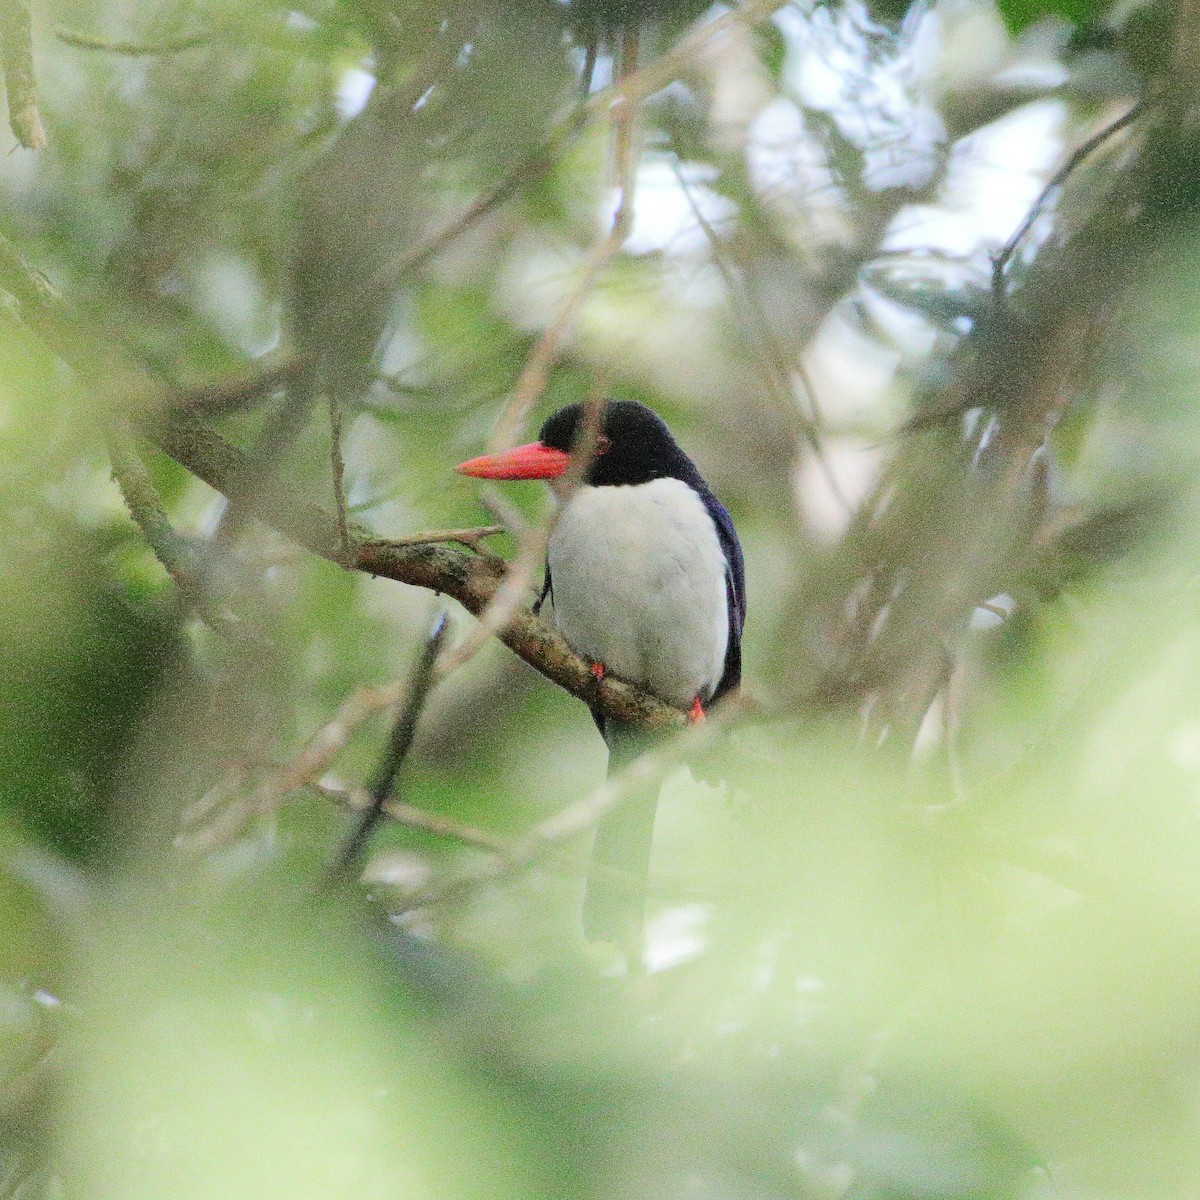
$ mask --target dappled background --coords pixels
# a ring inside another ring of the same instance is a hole
[[[1017,1197],[1192,1197],[1200,1183],[1200,630],[1196,379],[1200,361],[1200,9],[1084,0],[846,4],[513,0],[101,3],[0,1],[11,122],[0,185],[0,1197]],[[359,886],[327,883],[435,614],[447,605],[451,649],[470,636],[475,618],[430,590],[352,568],[363,538],[395,542],[454,531],[456,562],[531,545],[549,501],[537,483],[490,490],[452,473],[502,428],[524,440],[555,407],[600,393],[644,401],[665,417],[736,520],[749,570],[744,705],[713,724],[702,761],[665,772],[642,968],[626,971],[578,929],[589,837],[557,837],[549,820],[601,787],[605,753],[585,705],[492,638],[435,683]]]

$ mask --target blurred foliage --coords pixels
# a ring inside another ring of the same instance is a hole
[[[430,595],[321,562],[267,528],[250,524],[208,577],[181,588],[151,555],[111,478],[104,440],[117,418],[105,347],[130,355],[165,394],[298,354],[341,403],[351,513],[383,537],[492,521],[453,464],[484,445],[532,346],[571,287],[611,205],[610,130],[603,116],[574,121],[589,44],[606,84],[616,29],[639,21],[645,59],[669,49],[706,4],[467,0],[48,1],[35,12],[36,63],[48,149],[8,154],[0,171],[0,232],[70,300],[85,361],[62,362],[15,297],[0,303],[0,1199],[186,1196],[860,1198],[1192,1197],[1200,1184],[1200,823],[1197,404],[1200,286],[1196,156],[1184,121],[1152,112],[1078,166],[1008,256],[998,295],[992,264],[1066,154],[1151,90],[1187,109],[1182,7],[942,0],[922,5],[787,4],[755,29],[735,27],[640,107],[642,153],[632,237],[584,303],[530,423],[602,383],[663,413],[736,518],[749,564],[748,689],[758,703],[704,763],[668,778],[659,815],[645,971],[622,976],[577,928],[586,845],[573,843],[413,911],[411,890],[478,868],[486,852],[457,838],[390,824],[378,837],[365,888],[322,888],[350,819],[337,800],[372,775],[387,715],[364,719],[315,785],[276,795],[271,782],[358,689],[404,679],[436,602]],[[598,785],[605,757],[585,707],[492,644],[433,691],[399,795],[424,812],[509,842]],[[144,440],[138,450],[185,547],[209,549],[223,502]],[[290,495],[331,508],[329,428],[317,403],[278,471]],[[281,403],[279,392],[205,419],[236,444],[255,444]],[[529,520],[546,511],[541,488],[516,484],[509,501]],[[1021,325],[1032,295],[1044,328]]]

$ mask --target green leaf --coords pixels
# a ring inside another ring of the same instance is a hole
[[[1099,19],[1107,10],[1110,5],[1094,0],[998,0],[998,8],[1010,32],[1016,34],[1038,21],[1050,17],[1056,17],[1073,26],[1082,27]]]

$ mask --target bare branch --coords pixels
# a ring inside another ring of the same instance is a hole
[[[360,725],[370,717],[397,703],[404,694],[403,683],[395,683],[388,686],[358,688],[343,701],[333,716],[312,735],[300,753],[261,785],[256,811],[262,814],[274,811],[282,797],[303,787],[313,785],[326,771]]]
[[[350,538],[347,521],[347,511],[344,486],[345,478],[345,463],[342,450],[343,416],[341,400],[331,394],[328,398],[328,405],[330,429],[330,452],[332,485],[338,529],[339,541],[344,553],[350,554]]]
[[[511,447],[531,410],[544,391],[553,359],[583,304],[608,264],[618,255],[632,225],[637,151],[633,125],[635,112],[633,105],[623,105],[613,110],[614,173],[619,187],[619,202],[609,231],[595,243],[586,260],[583,272],[575,287],[564,299],[528,357],[511,398],[489,442],[493,452]],[[603,388],[594,388],[568,470],[558,488],[558,506],[538,525],[522,532],[517,554],[476,626],[441,664],[444,675],[466,663],[489,638],[505,626],[530,589],[534,575],[544,561],[550,533],[559,512],[582,481],[593,455],[604,398]],[[632,69],[636,62],[637,32],[625,32],[622,45],[622,72]]]
[[[633,127],[635,108],[634,103],[622,101],[611,106],[614,158],[613,172],[619,192],[618,204],[610,229],[595,241],[584,261],[580,276],[575,285],[562,299],[554,315],[528,356],[509,401],[489,441],[489,451],[496,454],[514,445],[530,412],[545,390],[551,366],[562,342],[569,333],[583,304],[605,270],[620,251],[632,225],[637,154]],[[621,82],[632,77],[637,51],[637,33],[626,33],[622,45]]]
[[[562,299],[554,315],[529,354],[506,407],[489,442],[489,452],[494,453],[510,448],[516,441],[529,414],[545,390],[552,364],[562,342],[569,333],[582,306],[602,274],[618,253],[627,236],[628,222],[623,218],[614,221],[607,233],[598,239],[587,254],[575,285]],[[619,218],[623,208],[618,210]]]
[[[640,159],[637,137],[636,121],[638,104],[635,98],[624,97],[612,105],[613,147],[613,182],[618,190],[619,202],[613,224],[627,233],[632,226],[636,175]],[[624,87],[637,71],[640,26],[637,22],[631,22],[621,31],[619,45],[619,64],[616,85],[618,89]]]
[[[1131,123],[1146,110],[1146,103],[1140,102],[1134,105],[1121,116],[1083,142],[1051,177],[1017,230],[992,261],[992,293],[997,303],[1003,302],[1005,291],[1005,272],[1010,261],[1038,219],[1071,175],[1083,161],[1113,136]]]
[[[407,684],[404,697],[390,730],[384,753],[374,777],[367,790],[370,803],[363,813],[360,821],[338,854],[329,875],[334,880],[344,880],[356,865],[372,834],[383,817],[385,804],[391,798],[396,779],[413,742],[417,724],[430,691],[436,682],[434,668],[447,631],[448,614],[444,607],[437,615],[427,637],[420,657]]]
[[[107,52],[125,56],[140,57],[171,55],[203,46],[211,40],[208,36],[199,34],[163,40],[159,42],[141,43],[125,40],[112,41],[59,25],[54,30],[56,38],[66,44],[78,49]]]
[[[113,475],[131,516],[155,556],[171,578],[177,590],[176,597],[182,609],[189,607],[212,629],[223,636],[242,641],[259,641],[257,635],[225,609],[206,602],[198,593],[194,578],[197,556],[192,548],[171,525],[160,496],[136,448],[132,434],[123,421],[117,420],[106,433],[105,438]]]
[[[424,810],[390,797],[384,801],[382,810],[385,816],[400,825],[437,836],[456,840],[472,847],[499,855],[506,854],[506,843],[500,838],[485,831]],[[351,811],[361,813],[368,810],[373,802],[367,789],[342,789],[319,783],[309,785],[318,794],[347,808]]]
[[[548,145],[520,163],[489,191],[472,202],[466,209],[428,237],[414,252],[400,262],[382,266],[371,284],[379,286],[397,284],[423,268],[452,242],[468,230],[486,215],[509,199],[525,184],[535,181],[548,171],[555,161],[553,155],[561,135],[552,135]]]
[[[251,768],[243,763],[233,763],[225,778],[183,814],[180,824],[183,831],[176,840],[177,847],[196,858],[231,842],[251,820],[276,812],[286,796],[307,787],[318,787],[318,781],[364,721],[400,701],[404,697],[405,684],[398,683],[382,687],[359,687],[343,701],[333,716],[313,734],[300,752],[289,763],[258,771],[260,778],[250,791],[245,791]]]

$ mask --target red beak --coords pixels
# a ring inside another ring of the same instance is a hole
[[[499,454],[481,456],[459,464],[455,469],[458,473],[477,478],[504,480],[534,479],[547,480],[561,477],[566,471],[571,461],[569,453],[536,442],[520,446]]]

